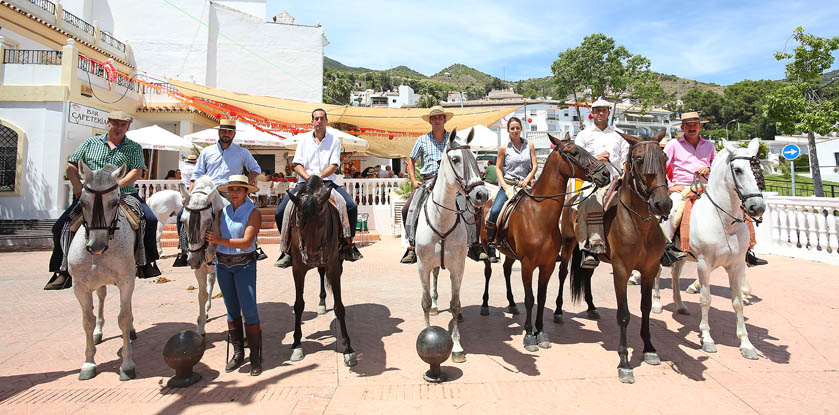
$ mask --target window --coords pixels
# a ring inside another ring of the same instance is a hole
[[[530,127],[530,131],[535,131],[533,132],[537,131],[537,125],[531,124]]]
[[[0,192],[15,192],[21,190],[17,188],[18,148],[18,133],[14,130],[4,125],[0,125]]]
[[[835,162],[835,166],[839,166],[839,152],[835,152],[834,155]]]

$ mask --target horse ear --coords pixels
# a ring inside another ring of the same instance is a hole
[[[760,145],[759,138],[755,137],[750,142],[748,146],[748,150],[751,156],[754,157],[758,155]]]
[[[324,205],[328,202],[331,195],[331,189],[327,188],[323,188],[321,192],[321,194],[318,199],[320,205]]]
[[[666,130],[661,130],[659,133],[654,136],[652,140],[656,141],[658,142],[662,140],[666,134]]]
[[[293,194],[292,194],[290,190],[286,190],[286,192],[291,202],[295,204],[295,205],[299,205],[300,200],[299,199],[298,197]]]
[[[475,131],[474,126],[470,131],[467,137],[467,145],[472,141],[475,133]]]
[[[190,198],[190,195],[187,190],[185,185],[183,183],[179,183],[178,187],[180,193],[186,202],[188,202]]]
[[[641,138],[637,137],[618,131],[617,131],[620,136],[631,145],[637,144],[638,143],[642,141]]]
[[[570,141],[571,139],[571,137],[570,132],[566,132],[566,133],[563,139],[565,141]]]
[[[549,139],[551,143],[558,147],[559,146],[560,146],[563,144],[561,140],[557,139],[557,138],[550,134],[547,134]]]
[[[736,154],[737,150],[739,147],[735,144],[727,140],[723,139],[722,138],[723,148],[726,149],[732,155]]]
[[[113,178],[118,181],[120,179],[125,175],[127,167],[124,163],[122,166],[115,170],[111,173],[112,178]]]
[[[447,144],[451,144],[455,142],[457,132],[457,128],[455,127],[450,134],[449,139],[449,143]]]
[[[92,176],[91,173],[92,173],[88,167],[83,161],[84,160],[79,159],[78,164],[78,168],[79,172],[82,176],[83,177],[85,182],[88,182],[92,180]]]

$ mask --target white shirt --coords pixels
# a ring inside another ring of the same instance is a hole
[[[195,168],[195,164],[186,162],[184,166],[181,170],[182,182],[188,190],[189,188],[191,179]]]
[[[292,164],[300,164],[309,175],[320,175],[322,171],[331,165],[340,165],[340,155],[341,145],[340,140],[336,139],[333,135],[327,132],[319,144],[315,141],[314,132],[309,133],[304,133],[297,146]],[[329,180],[333,181],[337,178],[334,173],[327,177],[323,177],[324,180]]]
[[[608,152],[612,176],[612,180],[616,179],[623,170],[623,167],[628,155],[630,146],[617,132],[614,127],[609,126],[604,130],[600,130],[596,125],[592,124],[579,133],[575,139],[575,143],[591,153],[595,157],[604,152]]]
[[[381,178],[389,178],[390,176],[389,172],[387,170],[381,169],[378,173],[378,177]]]

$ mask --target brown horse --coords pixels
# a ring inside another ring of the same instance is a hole
[[[342,225],[337,208],[329,202],[331,191],[316,174],[299,185],[300,189],[296,195],[288,193],[291,201],[295,206],[290,234],[289,248],[292,259],[292,269],[296,292],[296,297],[294,305],[295,321],[291,361],[303,360],[304,355],[301,343],[302,332],[301,325],[304,303],[303,297],[306,272],[313,268],[317,268],[323,282],[325,274],[327,283],[332,288],[335,315],[338,320],[342,337],[344,341],[344,362],[346,366],[354,366],[357,362],[356,354],[352,348],[345,322],[345,308],[342,301],[341,290],[341,281],[343,262],[341,253]]]
[[[666,218],[673,204],[668,196],[666,176],[666,156],[660,147],[657,139],[647,141],[625,134],[620,135],[632,145],[624,167],[624,175],[622,186],[618,191],[617,202],[606,210],[604,227],[606,234],[607,252],[599,258],[612,264],[617,305],[617,320],[620,327],[620,343],[618,347],[620,362],[618,368],[619,380],[624,383],[634,383],[634,376],[628,358],[626,331],[630,318],[626,294],[628,277],[633,269],[641,272],[641,305],[642,317],[641,334],[644,344],[644,361],[651,365],[660,365],[660,360],[651,342],[649,319],[652,302],[652,289],[666,241],[659,225],[660,218]],[[560,280],[564,280],[563,269],[573,251],[571,265],[572,299],[579,299],[584,287],[588,287],[590,302],[590,281],[593,270],[580,268],[581,257],[576,239],[565,239],[563,249],[563,260],[560,269]],[[574,221],[564,219],[561,224],[562,235],[574,235]]]
[[[524,347],[529,351],[537,351],[538,347],[549,348],[550,342],[547,335],[543,330],[543,315],[548,283],[555,266],[556,258],[561,246],[561,237],[558,222],[565,201],[567,180],[571,177],[585,179],[601,186],[609,183],[609,173],[605,163],[599,162],[589,153],[569,140],[561,141],[549,135],[550,141],[555,145],[554,149],[549,155],[539,178],[529,192],[525,192],[513,211],[499,229],[499,236],[506,232],[506,243],[499,248],[506,256],[503,266],[505,277],[509,280],[514,261],[519,260],[521,264],[521,273],[525,294],[525,306],[527,310],[525,325]],[[535,322],[537,331],[533,332],[531,323],[534,300],[532,285],[533,270],[539,268],[538,293],[538,307]]]

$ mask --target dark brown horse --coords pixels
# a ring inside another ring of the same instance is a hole
[[[581,147],[569,141],[561,141],[549,135],[551,142],[555,145],[554,149],[549,155],[540,176],[530,191],[526,192],[507,219],[507,223],[499,227],[499,235],[506,232],[506,244],[502,244],[500,250],[506,256],[503,266],[505,277],[509,280],[514,261],[519,260],[521,264],[521,273],[525,296],[526,315],[524,345],[528,351],[537,351],[538,347],[550,348],[549,338],[543,330],[543,315],[548,283],[555,266],[556,258],[561,246],[561,238],[558,223],[567,193],[566,189],[568,177],[585,179],[601,186],[609,183],[609,173],[605,163],[599,162],[590,154]],[[536,331],[532,331],[532,310],[534,303],[532,288],[533,270],[539,269],[537,314],[535,319]]]
[[[298,361],[303,359],[301,320],[304,309],[304,289],[306,272],[313,268],[317,268],[322,282],[326,276],[326,282],[331,287],[334,300],[334,309],[344,343],[344,361],[346,366],[354,366],[357,362],[345,324],[345,308],[342,301],[341,290],[341,281],[343,262],[340,250],[343,237],[341,220],[337,208],[329,202],[331,190],[325,186],[319,176],[314,175],[299,185],[300,189],[296,195],[288,194],[291,201],[295,205],[291,228],[289,249],[292,260],[292,268],[296,292],[296,297],[294,305],[295,321],[291,361]]]
[[[630,318],[626,294],[628,277],[633,269],[641,272],[641,307],[642,315],[641,334],[644,344],[644,362],[653,365],[660,365],[660,360],[651,342],[649,319],[652,302],[652,289],[666,241],[659,225],[660,218],[668,216],[672,203],[669,198],[666,177],[666,156],[660,147],[657,139],[647,141],[625,134],[620,134],[631,146],[624,168],[623,181],[617,197],[617,202],[606,210],[604,227],[606,234],[607,252],[599,258],[612,264],[614,284],[617,303],[617,320],[620,327],[620,341],[618,352],[620,360],[618,371],[620,382],[634,383],[634,376],[628,358],[626,331]],[[571,258],[572,299],[579,299],[584,287],[588,287],[588,301],[590,301],[590,281],[593,270],[580,268],[581,257],[576,240],[566,238],[563,247],[563,263],[560,268],[560,281],[564,280],[563,269]],[[561,226],[563,235],[574,235],[574,221],[563,219]],[[558,298],[558,309],[562,304]]]

